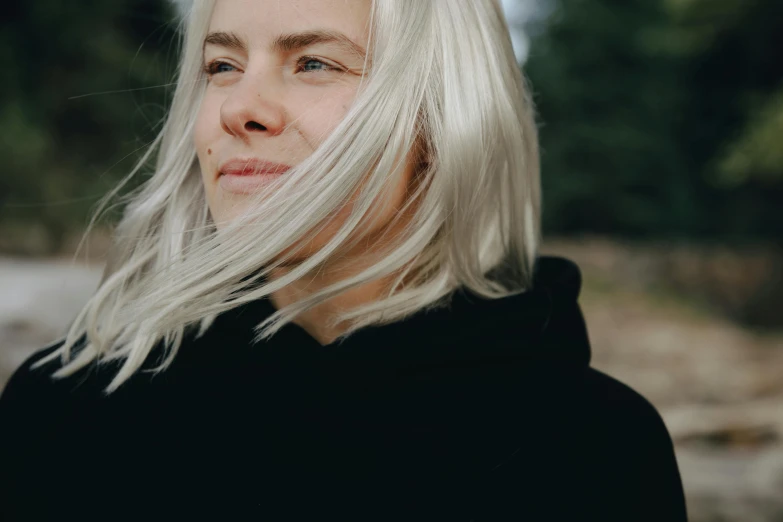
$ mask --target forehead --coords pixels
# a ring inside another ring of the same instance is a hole
[[[248,43],[251,48],[265,46],[278,34],[317,28],[341,32],[362,46],[368,41],[369,29],[368,25],[372,0],[216,0],[210,23],[210,31],[232,31],[242,36]]]

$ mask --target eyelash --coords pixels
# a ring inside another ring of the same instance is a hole
[[[334,66],[319,59],[311,56],[302,56],[296,61],[297,68],[297,72],[326,72],[328,71],[341,72],[345,71],[342,68]],[[234,66],[221,60],[214,60],[204,65],[203,69],[204,73],[210,76],[221,73],[216,69],[222,65]],[[316,61],[326,66],[326,68],[319,71],[306,71],[303,69],[304,65],[311,61]]]

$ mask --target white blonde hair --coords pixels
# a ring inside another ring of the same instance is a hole
[[[270,191],[275,197],[254,199],[252,209],[219,231],[210,216],[193,139],[194,124],[207,82],[202,69],[202,44],[209,27],[214,0],[193,1],[179,22],[185,34],[173,100],[162,130],[135,168],[102,201],[89,224],[85,238],[104,205],[157,153],[153,175],[127,197],[127,207],[114,232],[112,247],[99,288],[73,321],[62,345],[35,366],[60,356],[64,364],[52,377],[69,376],[89,363],[125,359],[104,393],[111,393],[139,369],[155,346],[162,341],[167,357],[154,371],[162,371],[174,360],[186,330],[198,324],[200,337],[220,314],[244,303],[266,297],[298,279],[311,277],[331,258],[356,242],[351,233],[367,219],[377,197],[384,197],[401,159],[422,139],[427,159],[416,174],[421,181],[407,203],[418,200],[411,222],[367,268],[280,310],[256,326],[254,343],[268,338],[302,312],[345,291],[380,278],[397,278],[381,299],[346,312],[334,322],[350,321],[351,327],[340,336],[341,340],[360,327],[397,321],[423,309],[441,304],[461,285],[487,298],[500,298],[530,289],[540,236],[540,189],[538,144],[532,100],[514,54],[500,0],[373,0],[370,19],[370,70],[345,118],[311,156],[288,172]],[[312,238],[363,183],[350,216],[331,240],[281,278],[267,279],[271,269],[290,258],[279,254],[302,238]],[[85,342],[74,359],[70,349],[83,337]]]

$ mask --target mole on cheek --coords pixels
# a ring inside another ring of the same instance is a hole
[[[210,149],[208,149],[208,155],[211,155],[212,154],[212,150]]]

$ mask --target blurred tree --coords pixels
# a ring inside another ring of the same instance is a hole
[[[762,236],[783,245],[783,213],[779,210],[783,195],[783,153],[779,137],[783,128],[783,3],[778,0],[670,0],[668,7],[672,20],[674,51],[684,62],[688,117],[683,119],[680,134],[689,151],[689,169],[700,174],[706,185],[702,198],[709,198],[714,229],[729,237]]]
[[[592,232],[639,236],[654,234],[676,235],[697,230],[699,209],[694,207],[692,182],[684,168],[683,153],[675,132],[681,106],[677,59],[658,51],[654,40],[668,25],[668,16],[660,3],[646,0],[602,1],[561,3],[544,35],[534,41],[527,67],[534,89],[542,124],[541,133],[544,195],[545,201],[544,228],[553,233]]]
[[[751,178],[779,186],[783,173],[783,146],[781,142],[783,135],[783,88],[774,97],[766,102],[756,114],[752,116],[738,139],[730,145],[725,156],[721,162],[719,172],[719,183],[725,185],[736,185],[747,183]]]
[[[541,136],[545,207],[544,226],[549,233],[596,232],[638,236],[693,237],[729,239],[780,239],[783,215],[778,209],[783,185],[783,155],[774,143],[783,123],[783,59],[782,3],[777,0],[625,0],[561,1],[547,31],[534,41],[527,68],[535,90],[542,124]]]
[[[174,43],[169,3],[156,0],[118,0],[110,2],[87,0],[78,3],[49,0],[25,1],[16,0],[4,4],[4,16],[0,22],[0,61],[6,71],[0,96],[0,124],[3,128],[2,153],[5,168],[0,171],[0,222],[4,231],[40,222],[48,233],[48,249],[57,252],[66,230],[83,228],[90,206],[131,167],[128,160],[119,168],[113,168],[118,161],[151,140],[163,114],[170,90],[164,86],[169,80],[175,57],[170,44]]]

